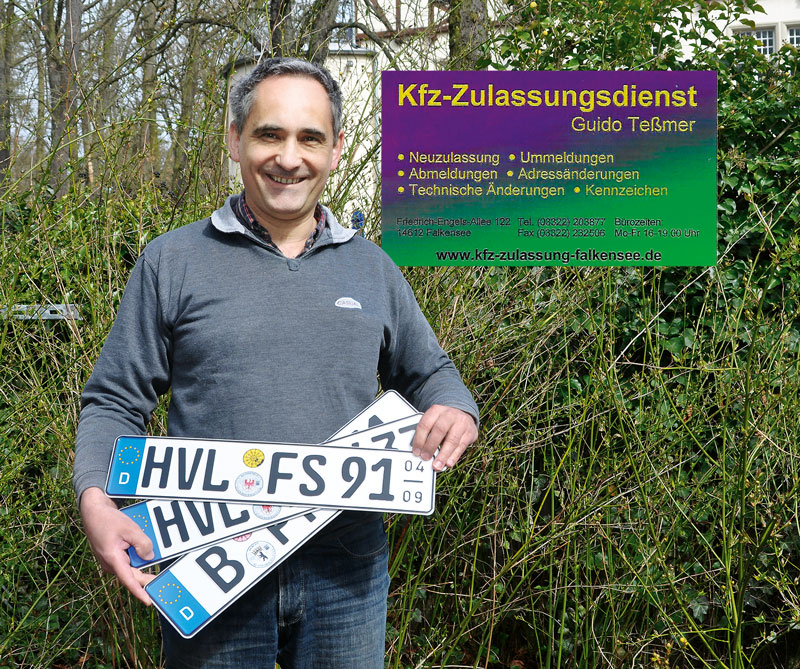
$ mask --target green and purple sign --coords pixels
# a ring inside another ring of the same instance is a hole
[[[382,73],[382,246],[398,265],[597,265],[708,266],[716,264],[716,73],[707,71],[581,72],[391,72]]]

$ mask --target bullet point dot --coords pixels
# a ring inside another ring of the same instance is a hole
[[[404,161],[404,154],[398,154],[398,155],[397,159],[402,161],[403,159]]]
[[[515,154],[511,154],[510,153],[509,158],[511,161],[515,160],[516,157]]]
[[[508,170],[507,172],[507,176],[511,177],[513,176],[513,172],[512,170]]]
[[[403,193],[405,190],[403,186],[398,187],[398,193]]]
[[[398,174],[398,176],[402,177],[406,174],[405,173],[403,170],[399,170],[397,174]]]
[[[576,186],[574,189],[575,194],[580,193],[581,190],[580,187]]]

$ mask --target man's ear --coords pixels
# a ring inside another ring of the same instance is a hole
[[[238,163],[240,160],[239,149],[241,137],[233,122],[229,125],[228,140],[228,146],[230,155],[233,161]]]
[[[340,130],[337,139],[336,144],[334,145],[330,170],[334,170],[337,166],[340,159],[343,148],[344,140],[344,134],[342,130]]]

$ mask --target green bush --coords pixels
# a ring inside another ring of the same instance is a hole
[[[508,68],[715,68],[719,78],[719,264],[713,268],[418,268],[405,271],[424,310],[475,394],[484,414],[480,441],[456,468],[439,478],[437,513],[429,518],[390,517],[392,583],[387,662],[390,667],[467,666],[500,667],[796,667],[800,602],[798,594],[800,535],[796,513],[800,411],[797,236],[798,112],[797,51],[786,46],[772,59],[759,56],[748,42],[728,40],[711,18],[730,19],[753,3],[703,3],[698,17],[680,3],[606,2],[603,16],[593,5],[571,1],[514,4],[485,51],[485,61]],[[156,618],[98,572],[78,525],[69,482],[79,395],[113,318],[129,270],[147,240],[212,210],[222,196],[215,184],[190,184],[179,202],[152,183],[135,190],[74,191],[62,199],[11,189],[0,196],[0,304],[77,303],[83,321],[0,320],[0,667],[155,667],[161,664]],[[341,204],[367,162],[354,163],[332,197]],[[370,203],[366,230],[377,235],[378,203]],[[687,62],[679,46],[687,38],[694,54]],[[163,409],[151,430],[163,430]]]

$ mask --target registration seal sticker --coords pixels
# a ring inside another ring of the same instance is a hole
[[[249,545],[247,549],[246,555],[248,563],[254,567],[263,568],[269,566],[275,560],[276,554],[276,550],[269,542],[263,541],[257,541]]]
[[[254,448],[245,452],[243,459],[244,464],[249,467],[254,468],[258,467],[264,460],[265,456],[262,450]]]
[[[258,473],[252,472],[243,472],[235,479],[235,488],[238,493],[245,496],[253,496],[259,493],[263,487],[263,479]]]
[[[264,520],[271,520],[281,513],[281,506],[277,505],[255,504],[252,508],[253,514],[258,518]]]

